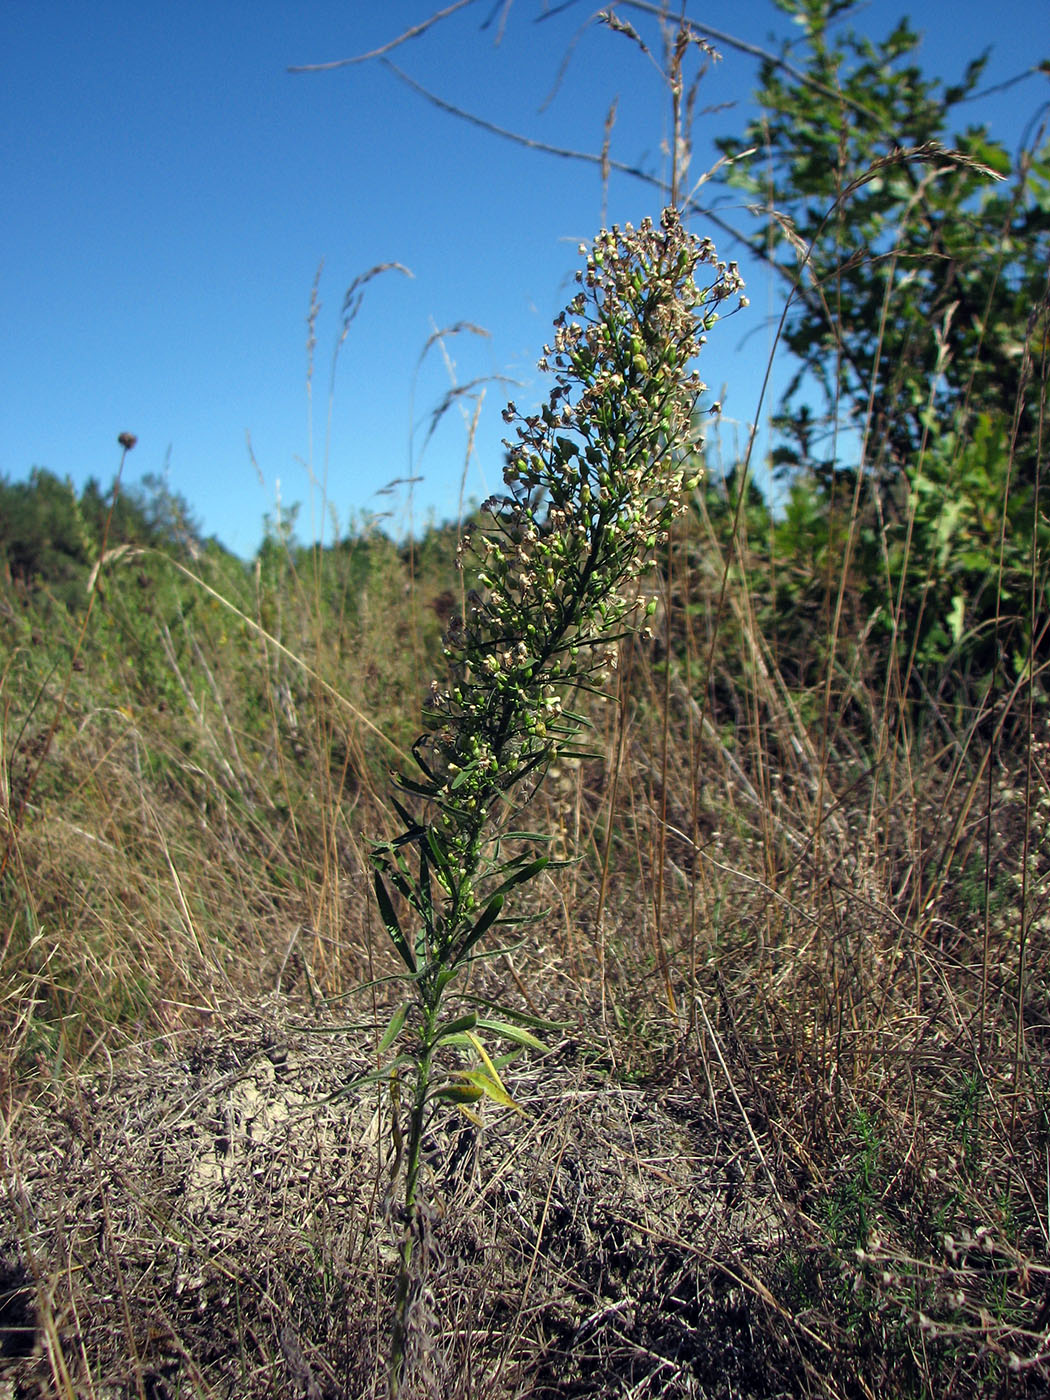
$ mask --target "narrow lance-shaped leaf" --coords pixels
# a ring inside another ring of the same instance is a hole
[[[415,839],[424,832],[425,828],[392,792],[389,799],[405,825],[405,835],[411,839]]]
[[[382,866],[386,877],[398,892],[408,901],[412,903],[414,887],[413,883],[407,871],[400,860],[383,859]]]
[[[518,885],[531,879],[546,867],[549,858],[544,856],[533,860],[508,876],[497,888],[493,893],[493,898],[503,895]]]
[[[455,1036],[460,1036],[475,1029],[479,1019],[476,1013],[469,1013],[438,1028],[433,1037],[433,1043]]]
[[[476,774],[478,770],[478,766],[475,762],[462,768],[455,776],[451,785],[451,790],[457,790],[466,782]]]
[[[397,1077],[399,1071],[414,1066],[416,1062],[412,1055],[402,1054],[381,1068],[356,1077],[319,1101],[328,1104],[336,1103],[351,1094],[368,1085],[387,1082],[392,1083]]]
[[[416,903],[416,908],[428,924],[433,923],[433,904],[432,887],[430,875],[430,863],[428,857],[428,843],[424,840],[419,840],[419,869],[418,892]]]
[[[426,833],[427,842],[430,849],[431,861],[441,883],[447,892],[451,893],[454,883],[449,856],[442,843],[439,835],[432,826],[428,826]]]
[[[521,1107],[509,1094],[497,1077],[493,1078],[480,1070],[464,1070],[455,1072],[456,1077],[463,1083],[479,1089],[484,1095],[500,1105],[522,1113]]]
[[[461,955],[467,953],[484,935],[495,921],[504,905],[504,898],[502,894],[496,894],[489,902],[485,909],[461,945]]]
[[[404,1025],[409,1008],[409,1003],[405,1002],[400,1005],[392,1017],[377,1047],[379,1053],[385,1052],[396,1040]]]
[[[492,1020],[485,1018],[478,1018],[475,1028],[485,1030],[500,1036],[524,1047],[541,1051],[545,1051],[547,1047],[534,1035],[523,1027],[500,1021]]]
[[[437,778],[420,752],[422,739],[417,739],[411,748],[412,756],[433,787],[437,782]],[[402,786],[412,790],[412,784],[402,776],[395,775],[395,781],[399,782]]]
[[[471,1042],[482,1060],[489,1075],[498,1086],[506,1092],[498,1073],[481,1039],[475,1033],[467,1031],[467,1038]]]
[[[432,1097],[459,1105],[466,1103],[475,1103],[483,1096],[484,1090],[472,1083],[457,1083],[442,1086],[433,1092]]]
[[[501,1018],[505,1018],[514,1024],[521,1025],[537,1030],[555,1033],[568,1029],[568,1023],[558,1022],[532,1014],[510,1006],[506,1006],[478,996],[467,997],[481,1008],[484,1015],[496,1014]]]
[[[477,1085],[460,1083],[452,1085],[444,1085],[430,1096],[432,1100],[440,1100],[454,1105],[468,1121],[478,1128],[482,1127],[482,1121],[479,1115],[472,1110],[471,1105],[476,1103],[484,1096],[484,1091]]]
[[[384,881],[381,872],[377,870],[374,875],[374,885],[377,901],[386,930],[396,950],[411,972],[417,972],[417,966],[414,954],[402,930]]]
[[[431,801],[435,794],[434,784],[424,784],[402,775],[397,778],[398,785],[402,790]]]

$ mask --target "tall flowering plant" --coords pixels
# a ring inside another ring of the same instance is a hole
[[[693,413],[702,385],[692,364],[727,300],[746,304],[736,264],[718,262],[712,242],[688,234],[670,208],[656,228],[649,220],[599,233],[576,277],[580,290],[555,323],[555,337],[539,364],[555,381],[542,410],[522,416],[512,402],[503,414],[515,435],[506,444],[505,493],[484,503],[480,525],[460,546],[478,563],[478,588],[468,594],[466,616],[452,620],[446,638],[447,679],[433,684],[424,706],[424,731],[412,749],[418,772],[396,778],[402,832],[374,849],[375,891],[383,922],[402,965],[407,994],[379,1043],[393,1057],[373,1077],[390,1083],[397,1170],[403,1173],[403,1237],[392,1350],[391,1395],[401,1394],[414,1311],[425,1308],[418,1260],[428,1214],[420,1197],[421,1146],[431,1114],[446,1103],[470,1111],[481,1097],[512,1103],[485,1041],[542,1048],[534,1022],[474,1001],[447,1008],[458,978],[480,956],[492,927],[513,922],[504,911],[507,894],[544,868],[534,848],[505,859],[500,840],[557,755],[573,756],[583,719],[568,704],[575,690],[600,691],[616,663],[618,644],[656,606],[640,594],[639,581],[697,479]]]

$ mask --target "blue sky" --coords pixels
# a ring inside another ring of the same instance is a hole
[[[119,463],[118,432],[138,434],[126,479],[166,471],[171,489],[186,496],[207,532],[247,557],[258,546],[266,513],[300,500],[303,538],[367,511],[393,510],[389,528],[456,515],[462,485],[469,501],[499,487],[504,401],[537,402],[545,390],[534,368],[554,315],[570,294],[577,245],[601,225],[602,189],[595,169],[510,145],[434,108],[374,61],[319,74],[291,75],[287,67],[346,58],[385,43],[438,8],[438,0],[131,3],[124,0],[2,0],[0,16],[6,78],[0,88],[0,317],[0,476],[21,480],[38,464],[80,485],[92,474],[108,485]],[[587,21],[598,4],[513,0],[498,44],[495,0],[477,0],[389,56],[421,84],[490,121],[555,145],[597,151],[611,97],[620,95],[612,156],[660,171],[666,109],[655,74],[629,42]],[[1004,80],[1050,56],[1050,0],[871,0],[852,24],[878,38],[904,13],[925,35],[921,59],[929,72],[953,79],[982,48],[993,47],[986,83]],[[751,310],[712,333],[702,371],[744,433],[754,413],[768,345],[769,292],[760,276],[750,278]],[[709,164],[713,139],[744,129],[756,60],[728,48],[700,91],[703,104],[693,169]],[[739,0],[719,8],[689,1],[693,17],[761,45],[791,28],[769,0]],[[463,479],[468,438],[461,414],[454,408],[426,444],[428,418],[450,389],[450,368],[458,383],[501,374],[518,383],[487,385],[474,456]],[[972,111],[1011,144],[1047,90],[1039,76]],[[345,291],[354,278],[386,260],[404,264],[412,278],[390,271],[370,283],[332,369]],[[609,189],[609,222],[656,214],[655,196],[637,182],[614,178]],[[307,318],[315,275],[322,262],[311,395],[307,391]],[[433,331],[459,322],[485,328],[488,338],[465,331],[422,353]],[[421,474],[413,493],[376,494],[388,481]],[[562,84],[545,104],[568,53]]]

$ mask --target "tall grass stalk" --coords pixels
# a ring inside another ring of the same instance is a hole
[[[567,706],[574,691],[601,693],[617,664],[618,643],[656,609],[639,594],[638,583],[682,507],[683,488],[696,487],[693,412],[702,386],[692,365],[723,303],[741,292],[735,265],[718,262],[711,242],[687,234],[670,208],[657,228],[649,221],[599,234],[577,279],[581,290],[557,320],[553,346],[547,346],[539,367],[553,372],[554,385],[541,412],[524,416],[510,403],[503,418],[515,427],[504,474],[507,493],[484,503],[481,526],[460,547],[477,564],[479,588],[467,594],[467,616],[453,618],[446,637],[447,680],[433,685],[424,703],[425,732],[412,748],[418,773],[397,778],[402,831],[374,850],[374,887],[385,927],[402,965],[406,994],[380,1043],[396,1054],[374,1077],[389,1083],[402,1185],[403,1229],[391,1351],[390,1395],[403,1393],[415,1324],[425,1323],[425,1283],[420,1277],[430,1216],[421,1189],[422,1141],[434,1110],[452,1104],[468,1112],[483,1097],[512,1104],[483,1036],[541,1049],[526,1017],[492,1018],[493,1004],[475,998],[449,1011],[445,1006],[467,968],[487,955],[491,932],[516,920],[503,913],[505,897],[548,864],[535,850],[550,837],[508,829],[556,757],[583,756],[578,740],[584,717]],[[398,1121],[402,1095],[407,1103],[407,1130]],[[510,840],[521,839],[524,848],[508,855]],[[445,1051],[461,1052],[457,1059],[438,1063]]]

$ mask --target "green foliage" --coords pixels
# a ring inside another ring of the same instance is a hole
[[[44,586],[75,609],[87,604],[87,577],[98,557],[105,537],[108,547],[124,544],[181,551],[188,545],[200,546],[200,532],[189,506],[181,496],[172,493],[161,477],[148,475],[130,491],[111,489],[104,493],[96,479],[90,477],[79,497],[70,481],[63,481],[45,469],[35,467],[26,481],[13,483],[0,479],[0,576],[23,587]]]
[[[1003,656],[1009,682],[1026,672],[1031,647],[1039,650],[1032,628],[1049,603],[1047,571],[1050,528],[1043,513],[1036,514],[1034,491],[1011,481],[1010,424],[983,411],[977,415],[968,434],[931,432],[927,450],[907,471],[907,492],[901,492],[901,509],[887,529],[889,578],[901,604],[901,618],[894,619],[889,608],[882,613],[883,627],[902,626],[918,668],[938,689],[967,687],[972,693],[980,690]]]
[[[880,1200],[885,1187],[881,1163],[883,1144],[880,1133],[870,1114],[859,1109],[853,1116],[849,1128],[850,1156],[843,1164],[839,1181],[824,1203],[826,1222],[831,1237],[838,1247],[846,1250],[865,1245],[875,1225]]]
[[[763,112],[741,139],[719,143],[730,154],[755,146],[754,155],[738,158],[728,177],[758,199],[768,218],[752,244],[761,256],[772,242],[777,267],[796,293],[784,340],[801,365],[786,394],[783,413],[803,437],[806,417],[797,402],[817,382],[831,404],[842,396],[863,416],[870,401],[879,450],[870,467],[889,476],[919,448],[930,407],[941,417],[985,412],[1010,421],[1018,396],[1029,317],[1045,298],[1045,270],[1050,257],[1049,144],[1014,162],[984,126],[949,132],[957,111],[978,87],[986,58],[975,59],[955,85],[927,76],[916,61],[920,38],[905,19],[880,43],[831,24],[848,7],[837,0],[778,0],[802,28],[801,53],[789,48],[794,72],[764,62],[756,95]],[[812,465],[811,446],[799,445],[795,464]],[[937,336],[942,330],[948,354],[941,354]]]
[[[35,467],[27,482],[15,483],[0,481],[0,565],[9,580],[25,584],[42,577],[57,591],[71,594],[90,566],[98,546],[98,536],[92,536],[71,483],[62,481],[49,472]]]
[[[756,97],[763,115],[721,149],[738,157],[726,177],[757,201],[763,224],[752,240],[755,253],[772,261],[791,295],[782,339],[798,364],[779,409],[773,464],[790,487],[776,548],[781,584],[775,603],[779,625],[794,623],[803,653],[807,636],[819,641],[844,601],[854,629],[872,628],[905,691],[975,698],[1002,658],[1011,681],[1024,671],[1046,600],[1045,525],[1037,508],[1040,404],[1045,405],[1048,264],[1050,260],[1050,142],[1012,157],[984,126],[959,125],[962,109],[980,84],[986,57],[975,58],[957,83],[929,76],[918,63],[919,36],[905,19],[879,42],[836,24],[853,8],[841,0],[776,0],[798,23],[802,38],[786,50],[787,63],[764,61]],[[827,420],[813,407],[822,394]]]

